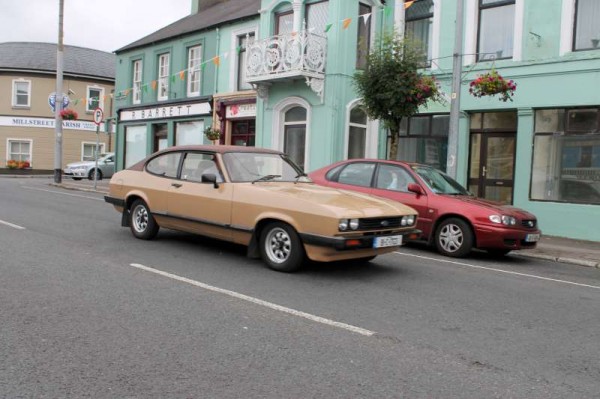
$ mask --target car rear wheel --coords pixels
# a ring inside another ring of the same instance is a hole
[[[435,234],[435,242],[437,250],[444,255],[452,257],[461,257],[465,256],[471,251],[473,244],[473,234],[469,225],[461,219],[455,218],[451,218],[442,222],[438,227]]]
[[[132,204],[129,215],[130,218],[129,223],[132,234],[137,238],[147,240],[151,240],[157,235],[159,228],[148,207],[144,201],[138,199]]]
[[[94,180],[94,173],[96,170],[97,169],[93,169],[89,172],[88,177],[89,180]],[[97,170],[97,176],[96,180],[102,180],[103,175],[101,170]]]
[[[305,258],[305,254],[303,245],[294,229],[289,225],[279,222],[275,222],[268,225],[262,230],[260,238],[260,250],[261,256],[264,261],[271,269],[282,272],[292,272],[298,270],[301,266]]]

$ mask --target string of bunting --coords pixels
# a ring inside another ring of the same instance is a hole
[[[215,56],[191,68],[187,68],[170,75],[170,81],[175,83],[178,76],[181,81],[184,81],[187,72],[188,76],[190,72],[197,72],[205,69],[206,65],[213,64],[217,69],[221,64],[221,58],[227,59],[231,52],[225,52]],[[158,80],[154,80],[140,85],[140,90],[146,93],[149,87],[151,87],[153,91],[156,91],[158,84]],[[345,18],[336,22],[341,26],[342,30],[347,30],[352,23],[353,18]],[[134,88],[128,88],[118,92],[117,95],[126,97],[134,91]],[[368,13],[357,16],[357,20],[363,19],[363,23],[366,25],[372,13]],[[336,24],[334,23],[325,24],[324,33],[328,33]],[[385,7],[383,10],[386,16],[391,15],[394,7]],[[415,0],[406,0],[402,8],[406,9],[412,5]],[[237,46],[235,51],[238,55],[243,50],[243,46]],[[311,28],[309,31],[314,32],[315,28]],[[290,34],[295,35],[296,31]]]

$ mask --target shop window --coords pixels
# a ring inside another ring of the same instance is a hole
[[[434,7],[433,0],[422,0],[412,4],[406,11],[405,35],[409,37],[417,42],[423,52],[423,60],[426,65],[430,67],[430,61],[432,57],[432,48],[431,44],[433,25],[433,9]]]
[[[12,107],[30,107],[31,91],[31,81],[19,79],[20,80],[13,80],[13,86]]]
[[[7,144],[8,153],[7,156],[7,160],[22,161],[26,161],[31,162],[32,154],[31,155],[32,145],[32,140],[24,140],[8,139]]]
[[[153,137],[153,152],[159,151],[168,148],[168,127],[166,123],[156,124],[152,125]]]
[[[200,80],[201,72],[201,65],[202,61],[201,56],[201,46],[195,46],[188,49],[188,63],[187,86],[187,96],[190,97],[195,96],[199,96],[200,94],[201,78]]]
[[[574,203],[600,204],[600,108],[595,109],[559,109],[537,110],[535,114],[535,129],[530,196],[532,200],[555,201]]]
[[[93,112],[97,108],[103,108],[104,88],[93,86],[87,86],[87,93],[86,112]]]
[[[132,76],[133,90],[133,104],[140,104],[142,95],[142,60],[137,60],[133,62],[133,72]]]
[[[204,135],[204,121],[190,121],[186,122],[179,122],[175,124],[175,145],[185,145],[202,144]]]
[[[598,22],[600,19],[600,1],[596,0],[576,0],[576,8],[574,30],[574,37],[573,50],[587,50],[600,48],[600,29],[598,26]]]
[[[515,0],[479,0],[479,19],[478,24],[479,28],[478,39],[478,55],[477,59],[480,61],[494,59],[510,59],[513,55],[514,27],[515,19]]]
[[[449,123],[449,114],[436,114],[434,115],[421,115],[403,119],[401,125],[399,142],[398,147],[398,160],[422,163],[443,171],[447,170],[446,169]]]
[[[139,125],[137,126],[129,126],[125,127],[125,137],[126,141],[125,146],[125,168],[128,168],[146,157],[147,134],[146,125]]]

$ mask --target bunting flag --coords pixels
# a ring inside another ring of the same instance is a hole
[[[413,4],[415,0],[409,0],[404,2],[404,9],[410,8],[409,7]]]
[[[175,83],[176,77],[176,75],[171,75],[170,79],[172,83]]]
[[[157,86],[157,81],[155,80],[154,79],[151,83],[152,90],[156,90]]]
[[[180,71],[179,74],[180,80],[184,80],[185,72],[184,70]]]
[[[362,15],[363,19],[365,25],[367,25],[367,23],[371,15],[371,13],[366,14]]]
[[[147,90],[148,86],[149,85],[146,84],[142,85],[142,91],[145,93],[147,93]]]
[[[342,26],[344,30],[348,28],[352,21],[352,19],[351,18],[347,18],[342,21],[343,25]]]
[[[215,56],[212,60],[214,64],[214,65],[218,67],[220,64],[220,56],[216,55],[218,56]]]
[[[242,46],[237,46],[236,51],[238,54],[241,53],[242,50]]]
[[[329,32],[329,31],[333,25],[332,23],[328,23],[325,28],[325,32]]]

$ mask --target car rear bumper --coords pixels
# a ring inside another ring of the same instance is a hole
[[[499,226],[480,225],[475,227],[476,242],[479,249],[508,249],[512,250],[529,249],[535,248],[542,232],[538,229],[522,229]]]

